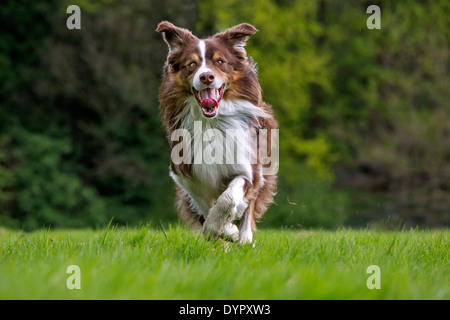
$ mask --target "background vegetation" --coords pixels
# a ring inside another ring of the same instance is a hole
[[[258,62],[260,80],[266,101],[272,104],[280,124],[280,182],[276,201],[262,221],[262,226],[315,227],[334,228],[342,224],[364,226],[368,223],[390,226],[447,226],[450,210],[450,107],[449,73],[450,5],[448,1],[374,1],[381,9],[381,30],[367,30],[367,1],[290,0],[208,1],[201,0],[135,1],[118,0],[24,1],[6,0],[0,6],[0,224],[29,230],[44,227],[105,227],[113,216],[116,223],[132,225],[151,220],[177,221],[173,207],[174,187],[168,175],[169,152],[158,112],[157,92],[167,48],[155,30],[158,22],[166,19],[201,36],[207,36],[244,21],[254,24],[260,31],[248,41],[247,52]],[[81,7],[81,30],[68,30],[66,7],[75,3]]]

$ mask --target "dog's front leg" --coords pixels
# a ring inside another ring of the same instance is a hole
[[[236,225],[232,223],[233,220],[241,217],[248,204],[244,197],[244,190],[245,180],[241,175],[232,180],[226,190],[219,196],[215,205],[210,209],[203,226],[203,234],[205,237],[209,237],[213,239],[222,238],[228,238],[234,241],[239,241],[239,231]]]

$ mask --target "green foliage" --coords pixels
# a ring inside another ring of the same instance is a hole
[[[12,211],[11,204],[14,197],[14,193],[13,189],[14,183],[14,174],[10,168],[10,161],[7,150],[10,138],[6,135],[1,135],[0,138],[0,209],[3,214],[0,217],[0,225],[13,226],[14,222],[11,218]]]
[[[348,1],[341,3],[330,1],[262,1],[215,1],[202,3],[202,16],[207,25],[219,30],[244,21],[254,24],[261,31],[249,41],[248,52],[259,63],[259,74],[265,98],[273,106],[280,124],[280,180],[283,185],[277,200],[283,202],[286,190],[297,190],[296,197],[309,194],[312,202],[316,199],[313,193],[304,192],[321,182],[327,184],[334,181],[336,186],[368,191],[374,194],[371,207],[363,215],[375,216],[389,208],[393,217],[413,225],[421,222],[429,225],[448,224],[449,211],[448,192],[450,147],[448,102],[450,97],[447,85],[449,81],[449,33],[448,4],[445,0],[409,3],[381,1],[381,30],[367,30],[366,25],[366,4],[359,1]],[[313,172],[320,181],[303,180],[303,175],[292,169],[304,165]],[[360,207],[359,194],[347,197],[346,214],[352,213],[349,207]],[[331,190],[324,185],[323,189],[340,199],[342,192]],[[379,193],[384,193],[386,201],[379,203]],[[333,221],[334,213],[324,220]],[[290,211],[294,217],[297,210],[293,207]]]
[[[168,176],[169,153],[159,118],[157,95],[165,47],[158,34],[149,33],[162,18],[157,0],[150,3],[136,3],[128,8],[125,20],[119,1],[98,3],[94,7],[85,2],[78,3],[82,9],[82,30],[76,33],[65,28],[66,6],[77,3],[66,1],[50,7],[44,6],[46,20],[55,28],[48,28],[39,41],[23,35],[32,47],[32,52],[37,58],[32,66],[24,59],[19,59],[19,64],[32,77],[21,82],[22,91],[17,88],[6,96],[0,120],[5,123],[0,130],[12,137],[14,142],[8,146],[11,156],[9,168],[16,181],[11,201],[13,206],[0,204],[1,213],[16,220],[27,229],[50,225],[56,227],[97,225],[106,223],[113,215],[119,223],[136,223],[150,217],[176,219],[173,208],[174,188]],[[14,38],[8,45],[12,50],[21,44]],[[23,8],[12,5],[11,14],[19,14]],[[136,45],[129,46],[130,39],[135,39]],[[29,6],[31,14],[35,7]]]
[[[16,198],[18,215],[23,216],[22,222],[25,229],[35,229],[42,226],[77,227],[103,225],[106,221],[106,212],[104,203],[98,196],[96,190],[89,186],[85,186],[69,163],[64,161],[71,155],[71,147],[67,140],[60,138],[53,138],[44,135],[34,134],[24,131],[15,132],[18,146],[15,157],[20,163],[15,172],[16,181],[14,186],[17,190]]]
[[[0,101],[6,98],[8,94],[16,90],[27,81],[30,81],[30,71],[29,67],[39,62],[39,56],[37,50],[39,43],[51,29],[49,22],[49,16],[53,11],[55,1],[42,1],[38,2],[30,0],[18,1],[10,0],[2,1],[0,13],[0,77],[1,81],[0,90]],[[0,116],[5,111],[0,108]]]
[[[174,186],[168,175],[169,151],[158,111],[157,93],[167,49],[159,34],[153,31],[159,21],[168,20],[201,36],[207,36],[242,22],[253,23],[260,31],[248,40],[247,52],[257,63],[265,100],[272,105],[280,125],[280,165],[278,194],[261,226],[317,226],[333,228],[350,221],[389,216],[407,224],[448,225],[450,140],[449,95],[449,1],[401,2],[377,1],[381,8],[381,30],[367,30],[366,4],[356,0],[341,2],[322,0],[296,1],[287,0],[213,1],[192,0],[148,1],[106,0],[98,1],[7,1],[0,5],[0,224],[31,229],[50,225],[56,227],[105,225],[113,216],[118,224],[135,224],[155,218],[169,222],[177,219],[173,208]],[[65,25],[67,5],[81,6],[82,30],[68,30]]]
[[[334,90],[324,97],[325,105],[333,105],[333,109],[323,108],[323,119],[329,124],[328,135],[334,137],[336,150],[340,155],[339,173],[342,184],[374,192],[388,193],[387,201],[368,211],[374,214],[387,208],[393,208],[393,215],[413,224],[420,222],[432,225],[448,223],[449,205],[448,197],[450,135],[448,104],[450,93],[446,85],[450,80],[448,71],[450,58],[449,41],[449,16],[442,13],[449,9],[446,1],[409,2],[382,2],[382,30],[368,32],[364,27],[365,17],[360,15],[362,8],[349,2],[344,14],[333,14],[334,5],[329,4],[329,23],[336,26],[327,29],[325,48],[333,51],[336,58],[330,66]],[[352,34],[346,38],[341,34]]]

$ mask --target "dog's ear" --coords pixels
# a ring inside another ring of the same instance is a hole
[[[164,41],[166,42],[169,48],[169,52],[175,51],[178,48],[182,46],[186,39],[193,36],[191,32],[185,29],[177,27],[171,23],[167,21],[163,21],[158,24],[158,28],[154,31],[162,33]]]
[[[254,34],[258,31],[255,27],[247,23],[243,23],[230,28],[223,32],[215,35],[215,37],[220,37],[229,42],[237,49],[243,50],[245,53],[244,47],[249,37]]]

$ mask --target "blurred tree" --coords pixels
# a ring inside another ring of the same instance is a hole
[[[9,135],[4,134],[0,136],[0,208],[1,212],[0,217],[0,225],[14,226],[16,222],[12,219],[13,209],[12,207],[14,195],[14,173],[11,168],[11,157],[9,154],[9,144],[11,139]]]
[[[73,146],[73,162],[79,164],[78,175],[89,185],[94,186],[106,204],[109,216],[114,216],[117,223],[125,223],[146,219],[150,216],[174,219],[173,200],[173,185],[168,176],[169,151],[159,116],[157,95],[162,67],[166,56],[166,47],[159,34],[154,31],[158,22],[164,19],[180,20],[184,24],[194,24],[187,17],[195,18],[195,2],[171,1],[166,2],[156,1],[139,2],[131,1],[102,1],[94,3],[83,1],[79,3],[82,13],[82,30],[76,31],[58,28],[53,38],[48,41],[42,59],[50,74],[48,82],[36,85],[36,91],[47,98],[62,122],[69,127],[69,137]],[[53,23],[58,24],[62,16],[55,16]],[[61,7],[70,4],[67,0]]]
[[[64,138],[52,138],[46,135],[30,133],[26,131],[12,132],[20,148],[15,150],[15,158],[21,164],[16,173],[16,180],[15,187],[18,191],[16,195],[16,215],[21,216],[22,226],[28,230],[35,229],[43,226],[76,227],[99,226],[108,222],[107,213],[102,200],[94,188],[83,185],[83,181],[76,175],[77,171],[73,169],[74,164],[66,160],[65,156],[71,153],[71,144]]]
[[[361,205],[368,206],[363,215],[385,218],[389,215],[408,224],[424,223],[429,225],[448,224],[449,210],[449,116],[448,108],[449,94],[447,87],[449,82],[449,34],[448,1],[409,2],[393,3],[386,1],[374,3],[381,7],[382,30],[369,30],[366,26],[368,4],[356,0],[343,3],[332,1],[286,1],[262,0],[258,1],[222,1],[202,2],[202,26],[213,26],[216,31],[244,21],[254,24],[262,32],[251,40],[248,51],[259,64],[260,81],[267,101],[273,105],[280,123],[280,193],[277,198],[281,206],[286,203],[286,191],[290,190],[288,203],[298,203],[302,196],[316,198],[301,188],[302,179],[306,185],[317,185],[301,168],[305,164],[323,183],[330,183],[336,175],[335,187],[354,187],[352,205],[339,206],[346,214],[329,213],[329,219],[342,218],[360,210]],[[340,191],[327,189],[334,196],[346,198]],[[307,216],[294,209],[300,220],[308,220]],[[316,217],[317,211],[311,207],[308,213]],[[363,198],[364,191],[370,192],[372,196]],[[369,199],[369,203],[361,202],[360,198]],[[293,210],[287,205],[285,212]]]
[[[64,1],[56,3],[26,2],[20,5],[12,0],[2,6],[3,39],[0,60],[7,68],[2,68],[2,105],[0,112],[2,122],[0,152],[0,210],[3,214],[19,221],[23,227],[30,229],[45,226],[75,226],[100,225],[114,216],[117,223],[133,223],[151,216],[175,219],[173,204],[174,187],[168,176],[169,153],[159,117],[157,95],[166,47],[155,30],[158,21],[170,19],[189,25],[195,17],[195,1],[139,2],[125,1]],[[65,23],[68,16],[66,7],[75,3],[81,7],[81,30],[68,30]]]
[[[48,1],[44,3],[32,1],[13,1],[8,0],[2,2],[0,9],[0,223],[8,225],[17,225],[17,196],[20,191],[17,187],[17,175],[20,170],[20,165],[13,155],[13,150],[20,148],[12,132],[14,128],[19,128],[30,125],[39,119],[41,112],[39,108],[30,108],[27,104],[31,95],[30,86],[34,79],[35,74],[33,70],[40,67],[39,49],[44,39],[52,34],[52,28],[49,18],[54,8],[55,1]]]
[[[328,22],[331,27],[327,28],[325,47],[334,52],[335,57],[330,65],[334,90],[325,96],[325,102],[334,108],[323,108],[324,120],[329,123],[330,133],[341,157],[336,169],[340,185],[347,185],[386,198],[375,205],[373,200],[368,213],[372,216],[384,211],[410,225],[423,224],[434,226],[448,222],[450,203],[449,185],[450,177],[450,114],[449,110],[450,93],[448,89],[450,52],[449,41],[449,5],[447,1],[401,2],[380,1],[382,20],[381,30],[367,30],[364,23],[367,16],[359,14],[365,8],[357,1],[349,1],[342,5],[331,2],[326,2]],[[345,12],[344,16],[337,12]]]
[[[247,51],[259,65],[259,76],[266,101],[273,105],[280,127],[280,182],[276,202],[262,223],[267,226],[320,226],[332,228],[349,221],[358,222],[357,210],[363,218],[396,217],[409,224],[448,225],[450,202],[450,115],[448,105],[450,18],[448,1],[401,2],[375,1],[381,9],[381,30],[368,30],[366,24],[368,3],[352,0],[341,2],[322,0],[297,1],[293,0],[205,1],[198,0],[138,1],[125,0],[75,1],[7,1],[0,4],[0,223],[30,229],[45,226],[96,226],[108,222],[113,215],[118,223],[134,223],[154,217],[171,221],[177,220],[173,208],[174,186],[168,175],[169,151],[164,135],[158,110],[157,94],[167,49],[159,34],[154,31],[158,22],[168,20],[201,36],[207,36],[245,21],[254,25],[261,31],[249,40]],[[81,30],[68,30],[66,8],[73,3],[81,7]]]

